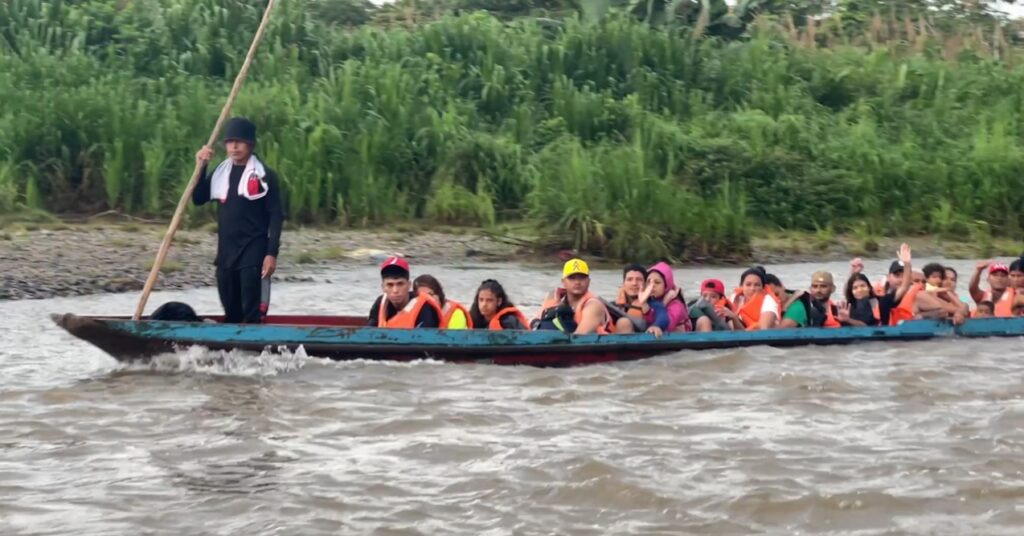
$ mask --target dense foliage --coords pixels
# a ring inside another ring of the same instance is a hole
[[[866,228],[875,233],[972,232],[1019,233],[1024,223],[1024,67],[1015,66],[1011,48],[990,28],[953,35],[930,34],[922,18],[868,19],[864,37],[793,25],[788,16],[744,20],[737,35],[716,34],[714,23],[661,25],[615,10],[560,19],[495,17],[484,12],[439,13],[407,25],[392,11],[388,23],[364,25],[371,18],[323,0],[282,1],[235,111],[260,125],[259,153],[282,177],[291,220],[361,226],[414,218],[477,226],[512,219],[532,222],[565,244],[620,257],[743,255],[751,228]],[[113,210],[163,216],[171,211],[192,169],[194,152],[206,138],[260,17],[262,3],[237,0],[7,0],[0,7],[0,213],[24,205],[62,212]],[[526,9],[545,2],[521,0]]]

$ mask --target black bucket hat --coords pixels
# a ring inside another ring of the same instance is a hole
[[[230,118],[225,127],[222,142],[225,142],[233,140],[246,142],[253,146],[256,144],[256,127],[252,122],[245,118],[240,117]]]

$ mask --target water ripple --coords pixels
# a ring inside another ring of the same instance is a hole
[[[559,370],[436,363],[329,362],[297,353],[210,352],[196,347],[164,355],[146,365],[123,366],[50,326],[44,314],[67,311],[94,313],[130,310],[134,296],[111,296],[0,304],[3,378],[0,387],[0,533],[7,534],[340,534],[976,534],[1019,534],[1024,518],[1024,372],[1019,339],[791,349],[753,348],[675,354],[645,361]],[[301,311],[305,304],[340,291],[324,284],[280,287],[277,311]],[[377,291],[359,287],[363,273],[331,275],[362,308]],[[541,274],[510,267],[494,275],[541,295]],[[209,290],[156,295],[155,302],[181,298],[209,311],[216,308],[216,294]],[[597,285],[613,286],[616,272],[596,273]],[[447,282],[462,271],[440,267],[433,272]],[[710,272],[686,271],[687,288]],[[471,293],[471,285],[454,283],[451,295]],[[779,269],[783,277],[811,270],[797,266]]]

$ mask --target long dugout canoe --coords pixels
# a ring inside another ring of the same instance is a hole
[[[640,359],[681,350],[719,349],[763,345],[782,347],[844,344],[875,341],[917,341],[939,338],[1024,337],[1024,317],[973,319],[960,326],[941,321],[917,320],[890,327],[805,328],[756,331],[728,331],[701,333],[671,333],[658,338],[648,334],[614,335],[569,335],[556,331],[511,331],[368,328],[363,317],[329,316],[270,316],[264,324],[226,324],[215,322],[134,321],[126,317],[102,317],[65,314],[51,317],[57,324],[71,334],[94,345],[120,361],[146,360],[155,355],[197,345],[214,350],[239,350],[254,351],[304,348],[307,355],[338,360],[363,359],[406,361],[420,359],[433,359],[457,362],[482,362],[506,365],[566,366]]]

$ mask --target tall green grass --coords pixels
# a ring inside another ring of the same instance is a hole
[[[994,51],[962,39],[952,48],[948,36],[894,33],[885,41],[803,32],[763,18],[741,39],[695,38],[686,26],[657,28],[615,12],[601,19],[515,19],[507,22],[479,12],[408,25],[397,7],[388,26],[341,27],[317,15],[321,2],[298,0],[281,3],[235,110],[260,126],[258,151],[282,176],[289,219],[364,227],[411,218],[476,225],[526,218],[557,244],[623,258],[743,256],[752,227],[843,230],[869,227],[879,233],[960,232],[982,226],[994,235],[1018,235],[1024,225],[1024,68],[1013,63],[1013,49]],[[0,4],[0,211],[33,204],[58,212],[113,210],[157,216],[172,210],[260,18],[260,3],[212,0],[79,1],[12,0]]]

